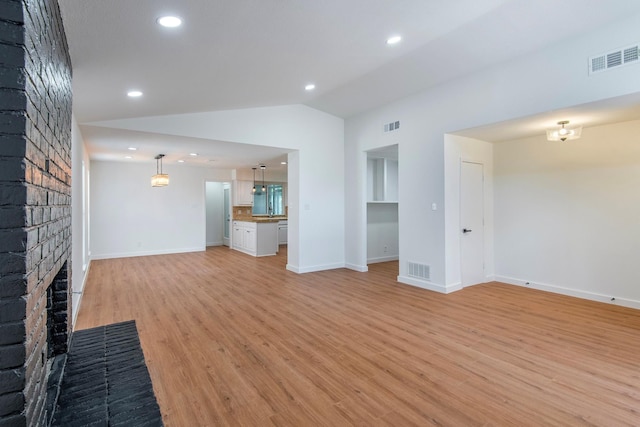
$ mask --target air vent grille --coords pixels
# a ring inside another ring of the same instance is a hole
[[[598,55],[590,57],[589,60],[590,69],[589,70],[590,74],[598,73],[604,71],[630,64],[639,63],[640,55],[640,44],[634,45],[614,50]]]
[[[624,52],[624,62],[626,63],[631,62],[638,61],[639,57],[639,50],[640,50],[639,46],[633,46],[633,47],[625,49]]]
[[[393,122],[385,123],[383,127],[385,133],[397,130],[400,128],[400,122],[398,121]]]
[[[408,262],[408,273],[407,271],[408,276],[428,280],[430,280],[430,266],[428,265],[411,262]]]
[[[622,65],[622,53],[621,51],[617,51],[609,54],[607,54],[607,68],[610,68]]]

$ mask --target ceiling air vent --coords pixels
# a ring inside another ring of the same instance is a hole
[[[597,73],[630,64],[639,63],[640,44],[618,49],[605,53],[599,55],[593,56],[589,58],[590,74]]]
[[[430,266],[428,265],[411,262],[408,262],[408,273],[407,271],[408,276],[422,279],[426,280],[430,280]]]

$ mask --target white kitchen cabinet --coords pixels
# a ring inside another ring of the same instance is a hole
[[[232,248],[256,257],[264,256],[275,255],[277,251],[277,242],[278,222],[260,222],[238,221],[233,221],[232,244]]]
[[[233,193],[234,197],[233,204],[235,206],[251,206],[253,203],[253,195],[252,191],[253,187],[253,182],[244,180],[234,180],[233,183],[234,192]]]
[[[278,222],[278,244],[281,245],[286,245],[288,242],[288,222],[285,220],[283,220]]]

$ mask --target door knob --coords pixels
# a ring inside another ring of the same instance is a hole
[[[462,230],[464,234],[465,232],[465,234],[470,232],[472,231],[471,229],[463,228],[464,229]]]

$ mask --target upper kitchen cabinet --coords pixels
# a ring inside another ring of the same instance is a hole
[[[233,180],[233,194],[234,198],[233,203],[234,206],[251,206],[253,203],[253,182],[245,180]]]
[[[398,162],[397,145],[367,152],[367,203],[397,203],[398,199]]]

